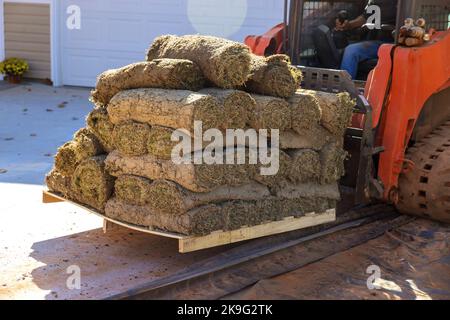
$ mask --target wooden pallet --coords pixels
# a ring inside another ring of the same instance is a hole
[[[250,227],[243,227],[239,229],[230,231],[216,231],[204,236],[190,236],[169,232],[162,231],[135,225],[109,218],[91,208],[89,208],[76,202],[68,200],[57,194],[44,189],[43,194],[43,203],[53,203],[66,201],[84,209],[91,213],[95,214],[103,219],[103,228],[104,232],[115,225],[119,225],[137,231],[177,239],[179,243],[179,253],[185,253],[200,250],[233,243],[286,232],[305,228],[330,222],[335,221],[336,217],[335,213],[335,209],[330,209],[323,213],[309,213],[304,216],[296,218],[294,217],[288,217],[281,220]]]

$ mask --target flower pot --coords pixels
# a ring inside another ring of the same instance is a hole
[[[8,82],[13,84],[17,84],[21,83],[22,79],[22,75],[7,75],[7,78]]]

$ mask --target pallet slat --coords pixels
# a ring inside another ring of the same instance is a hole
[[[84,209],[104,219],[103,230],[106,232],[110,225],[115,224],[137,231],[177,239],[179,242],[179,253],[185,253],[238,242],[292,231],[335,221],[336,218],[335,209],[330,209],[323,213],[309,213],[304,216],[296,218],[294,217],[288,217],[279,221],[275,221],[251,227],[243,227],[239,229],[230,231],[217,231],[205,236],[188,236],[174,233],[155,230],[140,226],[130,224],[109,218],[94,210],[78,203],[66,199],[45,189],[43,192],[43,203],[49,203],[66,201]]]

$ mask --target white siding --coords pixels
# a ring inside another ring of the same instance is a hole
[[[41,4],[4,3],[4,26],[5,58],[16,57],[25,59],[29,62],[30,69],[24,76],[31,78],[50,79],[51,75],[50,58],[50,12],[49,5]]]

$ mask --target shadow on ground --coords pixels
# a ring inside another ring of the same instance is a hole
[[[172,239],[135,232],[119,227],[113,229],[104,234],[102,229],[95,229],[80,233],[34,243],[30,256],[45,265],[35,269],[31,273],[33,282],[42,290],[50,290],[50,293],[46,295],[46,299],[101,299],[133,287],[178,271],[200,260],[215,254],[222,249],[217,248],[188,254],[178,254],[178,242]],[[71,266],[79,267],[81,275],[81,288],[72,290],[67,287],[67,280],[70,275],[66,270]]]

